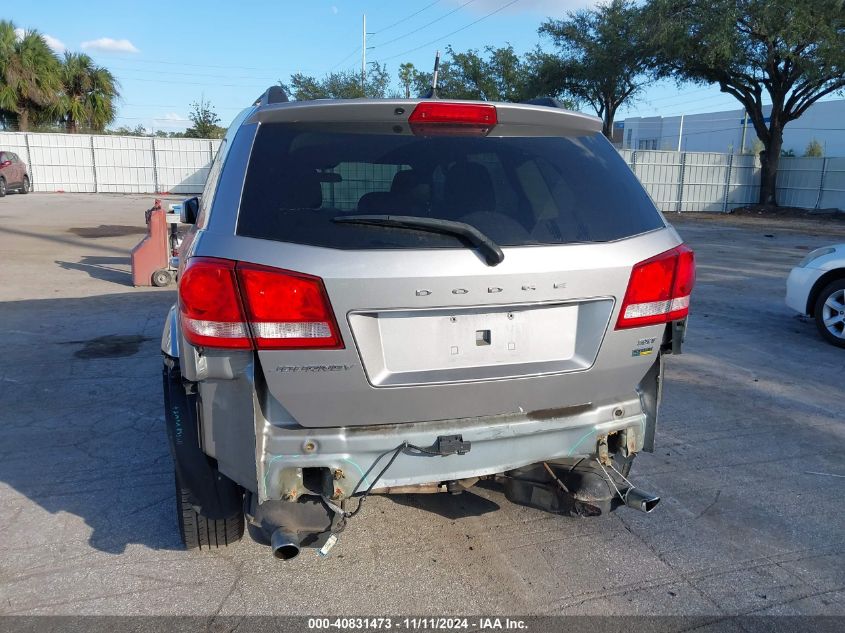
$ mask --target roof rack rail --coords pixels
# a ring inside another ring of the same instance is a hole
[[[278,85],[272,85],[258,98],[255,101],[253,105],[258,106],[279,103],[285,103],[289,101],[288,97],[283,88]]]

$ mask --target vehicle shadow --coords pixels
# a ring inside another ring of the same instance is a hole
[[[83,256],[79,262],[69,262],[58,260],[54,261],[57,265],[66,270],[76,270],[84,272],[94,278],[125,286],[133,286],[131,272],[114,266],[130,266],[130,257],[104,256]]]
[[[454,495],[446,493],[388,495],[388,498],[396,504],[414,508],[435,514],[451,520],[469,517],[475,517],[497,511],[501,506],[495,502],[480,495],[470,489],[459,494]]]
[[[0,371],[0,483],[0,525],[4,529],[0,557],[21,546],[53,549],[57,535],[61,535],[62,548],[90,547],[116,555],[135,543],[156,550],[181,549],[174,508],[174,479],[164,423],[161,385],[160,328],[174,296],[172,292],[141,291],[77,298],[0,302],[0,320],[13,335],[3,342],[4,367]]]

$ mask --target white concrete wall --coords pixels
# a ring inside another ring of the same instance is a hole
[[[107,135],[20,133],[0,132],[0,148],[16,152],[28,165],[34,191],[137,193],[198,193],[202,190],[210,164],[220,144],[220,140],[192,139],[174,139]]]
[[[173,193],[196,194],[202,191],[210,164],[220,144],[219,140],[149,138],[96,135],[0,133],[0,148],[16,152],[29,166],[35,191],[139,193]],[[714,152],[684,152],[622,149],[621,153],[660,209],[665,212],[725,211],[757,201],[760,177],[759,160],[754,156]],[[845,210],[845,158],[783,158],[778,179],[779,202],[784,205],[812,208],[836,208]],[[642,128],[645,133],[653,133],[653,121],[647,121]]]
[[[664,212],[725,212],[737,207],[758,202],[760,181],[760,162],[756,156],[708,152],[640,151],[622,150],[621,154],[637,176],[658,207]],[[815,209],[835,208],[845,211],[845,158],[796,158],[781,158],[777,184],[778,200],[781,205]]]

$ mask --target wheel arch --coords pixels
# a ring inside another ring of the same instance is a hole
[[[164,355],[178,360],[180,356],[179,341],[180,335],[179,322],[176,303],[170,309],[165,321],[161,341],[161,350]]]
[[[199,513],[209,519],[222,520],[232,516],[241,509],[243,496],[241,488],[233,481],[218,471],[215,462],[204,453],[200,445],[198,422],[198,407],[195,385],[182,379],[177,360],[169,358],[163,368],[163,390],[165,410],[165,422],[171,454],[180,485],[187,491],[187,502]]]
[[[815,305],[818,296],[822,289],[832,282],[839,279],[845,279],[845,268],[836,268],[824,273],[814,284],[808,296],[806,314],[814,318]]]

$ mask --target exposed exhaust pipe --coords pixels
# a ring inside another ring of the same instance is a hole
[[[650,513],[660,502],[660,497],[654,494],[635,487],[631,487],[624,490],[622,494],[624,501],[627,506],[646,513]]]
[[[289,560],[294,558],[300,553],[300,546],[298,537],[291,533],[280,527],[275,530],[271,536],[270,543],[273,554],[276,558],[283,560]]]

